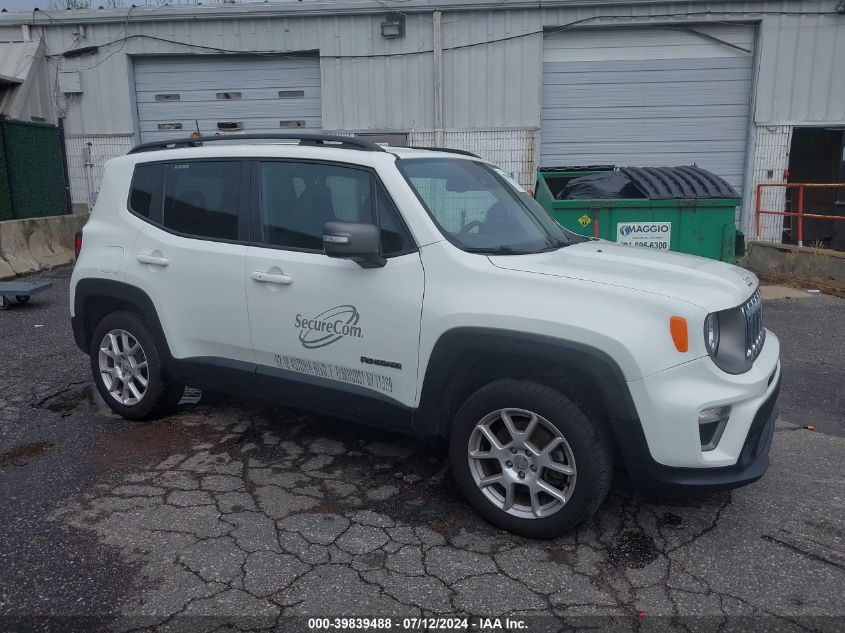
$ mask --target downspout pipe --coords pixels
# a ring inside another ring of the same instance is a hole
[[[443,69],[442,24],[442,12],[436,9],[433,13],[433,84],[434,106],[434,145],[439,148],[444,146],[442,81]]]

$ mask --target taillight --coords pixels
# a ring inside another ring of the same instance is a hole
[[[75,257],[78,258],[80,254],[82,247],[82,231],[75,232],[74,241],[74,249]]]

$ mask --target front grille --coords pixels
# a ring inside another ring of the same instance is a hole
[[[759,287],[744,304],[740,308],[745,320],[745,353],[746,359],[753,361],[758,355],[763,345],[765,337],[765,330],[763,326],[763,303]]]

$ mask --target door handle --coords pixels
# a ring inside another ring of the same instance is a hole
[[[168,258],[146,254],[138,254],[137,260],[141,263],[155,266],[159,266],[164,267],[169,266],[170,262]]]
[[[251,277],[254,281],[264,283],[271,283],[281,285],[292,285],[293,281],[292,276],[283,274],[274,274],[257,271],[251,272]]]

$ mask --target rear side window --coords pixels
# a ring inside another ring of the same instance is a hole
[[[129,207],[134,213],[150,220],[154,213],[155,206],[160,204],[162,188],[162,166],[155,164],[143,164],[136,166],[130,190]]]
[[[238,236],[238,216],[241,161],[187,161],[180,163],[165,164],[163,217],[162,224],[170,230],[200,238],[236,240]]]

